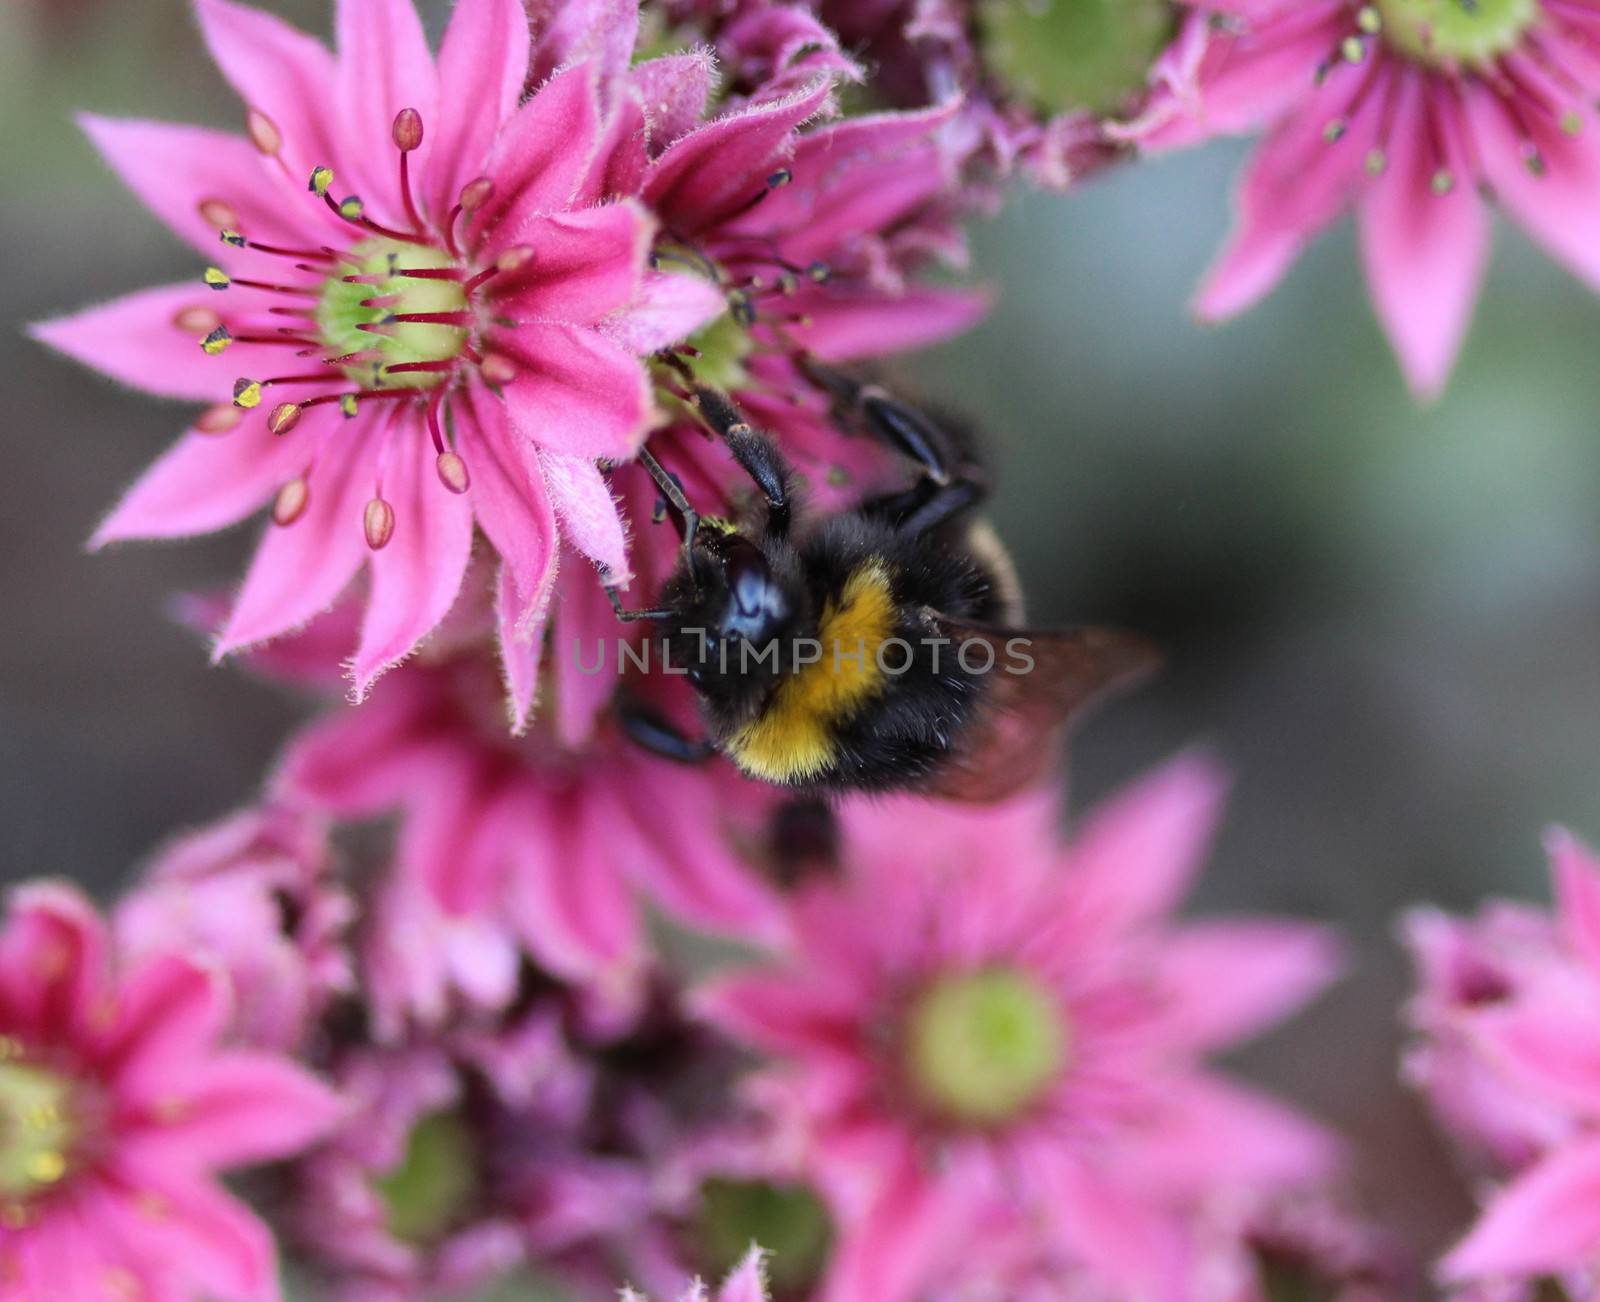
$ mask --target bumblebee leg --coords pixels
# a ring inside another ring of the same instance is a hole
[[[957,479],[944,486],[936,486],[919,502],[914,504],[895,523],[899,532],[913,536],[924,536],[982,499],[983,491],[982,486],[970,479]]]
[[[780,538],[787,534],[790,521],[790,509],[787,467],[772,440],[752,426],[729,396],[714,388],[691,381],[694,404],[705,422],[725,443],[737,462],[754,483],[765,499],[768,511],[768,531]]]
[[[702,763],[716,755],[715,747],[707,740],[695,740],[686,736],[674,724],[646,706],[631,702],[622,702],[616,707],[619,723],[632,741],[660,757],[682,763]]]
[[[699,516],[689,502],[678,480],[666,470],[647,448],[641,447],[638,454],[639,461],[645,468],[670,506],[677,512],[681,523],[682,547],[687,554],[692,552],[698,529]]]
[[[671,617],[675,613],[669,609],[656,609],[630,610],[623,607],[619,591],[614,585],[606,584],[604,589],[617,619],[624,623],[652,620],[663,620]]]
[[[942,487],[959,476],[960,456],[945,431],[917,407],[897,399],[878,384],[864,383],[844,371],[824,364],[803,352],[794,358],[801,372],[829,396],[837,412],[851,416],[870,433],[919,465],[927,477]]]

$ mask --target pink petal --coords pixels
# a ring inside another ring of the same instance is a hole
[[[556,681],[554,698],[556,731],[562,743],[576,749],[589,744],[599,718],[615,692],[619,680],[616,644],[623,636],[603,592],[601,580],[587,565],[565,571],[559,590],[550,650]]]
[[[685,340],[726,312],[727,304],[721,290],[699,275],[686,272],[648,272],[632,302],[604,323],[604,332],[629,352],[645,355]]]
[[[1529,1170],[1496,1195],[1469,1234],[1440,1262],[1439,1277],[1453,1284],[1481,1276],[1529,1277],[1556,1273],[1590,1264],[1600,1252],[1600,1140],[1591,1139],[1560,1150]]]
[[[1368,284],[1377,313],[1391,339],[1415,394],[1432,399],[1443,389],[1472,314],[1489,247],[1489,218],[1469,181],[1471,172],[1454,148],[1450,159],[1457,182],[1452,192],[1440,196],[1432,187],[1441,164],[1429,143],[1424,72],[1415,68],[1402,76],[1387,151],[1387,168],[1360,206],[1360,227]]]
[[[753,1245],[742,1262],[725,1282],[717,1295],[716,1302],[768,1302],[769,1295],[766,1284],[765,1253],[758,1247]]]
[[[533,449],[524,450],[510,431],[503,404],[487,391],[468,389],[467,402],[457,409],[457,443],[470,469],[472,498],[476,519],[503,560],[515,595],[514,607],[508,612],[517,635],[530,637],[534,626],[542,621],[555,579],[558,532]]]
[[[651,149],[658,153],[698,124],[705,112],[716,83],[715,55],[709,49],[701,48],[684,53],[668,55],[644,61],[632,67],[630,78],[644,106]]]
[[[1170,762],[1100,806],[1087,819],[1068,855],[1071,871],[1064,888],[1070,909],[1082,919],[1089,933],[1108,938],[1167,914],[1179,903],[1198,870],[1220,816],[1226,789],[1225,777],[1213,760],[1200,755],[1187,755]]]
[[[276,169],[245,138],[198,127],[140,120],[112,119],[84,113],[77,120],[107,163],[159,219],[206,257],[234,265],[245,259],[258,266],[280,265],[261,254],[240,253],[221,243],[218,227],[201,214],[198,207],[208,199],[222,199],[238,213],[241,229],[255,239],[291,245],[304,240],[312,210],[296,200]]]
[[[438,76],[413,0],[338,0],[335,24],[338,50],[337,99],[346,149],[341,160],[346,174],[336,183],[356,191],[388,223],[407,227],[407,216],[399,198],[398,153],[392,134],[394,119],[403,108],[416,108],[424,121],[424,139],[409,161],[414,177],[426,177],[434,143],[428,128],[438,118]]]
[[[549,216],[534,216],[523,224],[521,238],[537,251],[524,271],[494,280],[496,314],[589,326],[626,307],[637,296],[654,230],[654,220],[634,202],[626,201]]]
[[[506,908],[529,950],[544,965],[569,979],[593,980],[602,973],[629,968],[637,962],[641,940],[638,916],[617,864],[584,855],[587,847],[604,844],[605,830],[586,825],[589,813],[569,799],[562,809],[530,802],[517,810],[506,836],[512,863]]]
[[[310,478],[310,500],[304,514],[287,527],[268,524],[230,617],[214,649],[214,659],[297,628],[333,605],[368,553],[363,527],[364,504],[374,495],[376,451],[386,413],[364,414],[344,424],[324,443]],[[289,439],[305,434],[298,428]]]
[[[275,1055],[229,1052],[192,1070],[171,1097],[177,1105],[174,1118],[157,1124],[161,1143],[208,1168],[244,1165],[291,1156],[326,1134],[343,1114],[345,1106],[331,1090],[302,1069]]]
[[[495,347],[517,364],[518,374],[504,389],[505,407],[512,436],[529,449],[593,458],[627,460],[636,453],[645,433],[651,410],[650,385],[641,360],[596,331],[583,327],[529,322],[495,336]]]
[[[564,539],[595,562],[605,573],[594,581],[626,584],[630,577],[626,534],[618,503],[607,480],[594,461],[586,457],[567,456],[540,451],[539,460],[549,498],[561,525]]]
[[[857,1003],[846,990],[824,990],[790,972],[749,971],[719,978],[698,989],[693,1000],[696,1012],[727,1033],[766,1052],[783,1055],[825,1055],[847,1060],[859,1054],[862,1046]]]
[[[426,203],[437,221],[449,212],[463,187],[484,172],[492,144],[500,127],[516,109],[527,71],[530,42],[528,15],[521,0],[463,0],[455,6],[438,58],[441,97],[437,124],[424,123],[435,139],[426,186]]]
[[[173,319],[184,309],[218,307],[217,296],[198,281],[140,291],[73,314],[29,326],[30,335],[80,362],[126,384],[160,396],[207,402],[226,401],[236,376],[270,374],[265,367],[281,365],[283,350],[235,341],[223,359],[209,356],[199,347],[199,335],[179,328]]]
[[[226,1023],[230,1010],[224,981],[179,955],[164,955],[145,964],[124,986],[116,1011],[116,1019],[105,1036],[102,1067],[117,1083],[120,1096],[145,1102],[185,1086],[196,1063],[208,1053]]]
[[[766,1293],[766,1253],[753,1245],[717,1293],[717,1302],[769,1302]]]
[[[543,645],[542,635],[548,616],[548,600],[528,611],[520,597],[509,565],[502,564],[498,573],[495,606],[499,651],[507,688],[511,732],[522,736],[530,723],[537,700]],[[553,594],[559,562],[553,559],[549,573],[549,588]]]
[[[602,86],[609,87],[624,75],[634,54],[639,31],[639,6],[635,0],[542,0],[529,6],[536,19],[538,39],[531,73],[538,78],[550,77],[560,66],[592,62]]]
[[[1544,162],[1538,175],[1526,164],[1524,129],[1510,117],[1497,92],[1480,83],[1468,81],[1463,92],[1468,123],[1480,153],[1482,170],[1498,202],[1541,246],[1595,288],[1600,288],[1600,212],[1592,198],[1600,189],[1600,145],[1591,129],[1569,136],[1539,113],[1518,115],[1536,119],[1533,140]],[[1564,86],[1543,91],[1545,103],[1566,103],[1567,92]],[[1519,79],[1542,80],[1525,59],[1518,66]]]
[[[1567,944],[1595,971],[1600,972],[1600,862],[1586,846],[1564,828],[1554,828],[1545,837],[1546,850],[1550,857],[1557,904],[1557,915]]]
[[[1187,925],[1163,940],[1158,960],[1162,983],[1170,992],[1170,1032],[1197,1049],[1225,1048],[1275,1025],[1327,986],[1340,968],[1340,946],[1334,933],[1326,928],[1289,922],[1219,921]]]
[[[651,165],[643,197],[675,232],[691,236],[731,214],[761,191],[768,177],[792,151],[796,129],[831,106],[831,92],[827,79],[820,79],[811,86],[786,97],[728,113],[679,138]]]
[[[1199,1075],[1167,1085],[1149,1120],[1147,1132],[1120,1164],[1121,1176],[1141,1179],[1148,1187],[1181,1197],[1201,1198],[1220,1188],[1284,1189],[1312,1187],[1331,1178],[1345,1160],[1338,1135],[1268,1095],[1216,1078]]]
[[[1596,992],[1586,985],[1565,999],[1555,991],[1478,1012],[1467,1025],[1475,1047],[1501,1071],[1524,1089],[1587,1116],[1600,1117],[1600,1028],[1588,1014],[1588,1004]]]
[[[319,809],[349,817],[370,815],[396,803],[408,784],[424,783],[438,764],[421,743],[426,739],[426,718],[419,718],[418,703],[404,693],[379,694],[355,711],[345,710],[328,714],[295,734],[272,785],[274,793]]]
[[[1051,1188],[1049,1206],[1066,1251],[1079,1257],[1110,1289],[1111,1295],[1146,1298],[1178,1298],[1186,1295],[1173,1287],[1179,1256],[1174,1224],[1152,1202],[1134,1197],[1101,1172],[1090,1172],[1071,1159],[1050,1163]]]
[[[882,1189],[862,1214],[846,1223],[821,1295],[822,1302],[907,1302],[927,1284],[942,1251],[946,1251],[962,1220],[962,1199],[945,1193],[907,1157],[887,1178]]]
[[[976,324],[988,310],[990,297],[982,291],[937,289],[924,287],[890,298],[866,295],[854,301],[838,293],[809,305],[810,324],[793,328],[796,338],[818,357],[832,361],[851,361],[929,346],[959,334]]]
[[[395,530],[387,546],[370,554],[371,589],[360,641],[352,667],[355,697],[360,701],[383,671],[405,658],[450,610],[460,589],[470,556],[473,528],[472,506],[468,496],[447,490],[435,471],[435,455],[419,425],[400,431],[400,446],[393,447],[385,479],[385,495],[395,509]]]
[[[276,1302],[279,1296],[275,1248],[270,1231],[249,1208],[207,1180],[165,1160],[166,1155],[154,1144],[149,1152],[122,1152],[117,1158],[116,1175],[139,1199],[123,1198],[106,1205],[121,1210],[127,1219],[114,1231],[125,1241],[140,1245],[146,1258],[175,1270],[202,1295],[212,1295],[234,1302]]]
[[[588,171],[590,154],[600,128],[598,93],[592,67],[580,65],[558,72],[527,101],[501,131],[486,171],[496,185],[489,201],[480,210],[473,228],[489,256],[522,242],[521,226],[530,216],[565,211]]]
[[[1370,85],[1366,71],[1342,66],[1307,98],[1302,107],[1259,145],[1247,168],[1238,196],[1238,217],[1227,247],[1209,273],[1195,301],[1195,310],[1205,320],[1220,320],[1253,305],[1273,287],[1313,237],[1345,210],[1365,178],[1365,159],[1381,131],[1382,118],[1378,107],[1385,99],[1383,85]],[[1339,119],[1349,123],[1341,138],[1331,142],[1324,135],[1327,122]]]
[[[333,57],[324,45],[265,12],[226,0],[197,0],[196,9],[201,29],[212,56],[246,105],[268,115],[283,137],[282,157],[291,177],[308,177],[313,167],[320,165],[338,166],[343,159],[333,101],[337,77]],[[309,205],[309,198],[302,193],[297,201]]]
[[[16,887],[11,895],[5,927],[0,938],[0,1017],[6,1018],[8,1030],[31,1030],[53,1040],[77,1034],[98,1011],[108,990],[107,941],[104,924],[88,899],[74,885],[37,880]]]
[[[188,432],[141,476],[94,533],[90,545],[94,548],[125,540],[178,537],[206,533],[231,525],[257,510],[285,483],[305,468],[306,449],[291,438],[275,438],[267,428],[265,416],[257,412],[246,417],[237,428],[220,436]]]

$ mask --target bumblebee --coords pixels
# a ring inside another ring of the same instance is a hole
[[[1148,673],[1157,658],[1143,639],[1111,630],[1038,631],[1021,628],[1021,603],[1010,560],[977,509],[986,494],[984,476],[969,443],[878,386],[801,356],[802,370],[830,397],[834,420],[846,433],[873,436],[899,451],[918,471],[907,488],[863,499],[852,509],[811,518],[800,507],[793,472],[769,437],[755,429],[727,395],[698,381],[683,359],[668,358],[685,379],[685,397],[756,487],[751,507],[735,520],[697,514],[678,482],[647,449],[641,454],[681,534],[680,560],[652,610],[625,610],[614,587],[606,590],[620,619],[656,621],[665,665],[688,677],[708,734],[695,740],[642,704],[624,701],[621,722],[635,740],[662,755],[691,762],[720,752],[752,779],[813,792],[914,790],[949,798],[989,801],[1024,787],[1049,764],[1059,726],[1091,701]]]

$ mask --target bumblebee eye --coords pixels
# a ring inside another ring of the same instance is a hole
[[[724,561],[724,574],[730,596],[729,605],[723,621],[723,633],[759,642],[771,636],[776,627],[789,613],[789,604],[784,592],[774,581],[765,557],[758,547],[739,539],[739,545],[731,548]]]

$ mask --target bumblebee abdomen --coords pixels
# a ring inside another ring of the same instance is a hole
[[[828,600],[818,621],[816,656],[783,676],[764,710],[729,736],[722,749],[748,775],[770,782],[791,785],[819,780],[832,768],[839,754],[838,731],[888,690],[880,650],[895,633],[897,622],[893,572],[881,557],[871,557],[850,571],[836,599]]]

